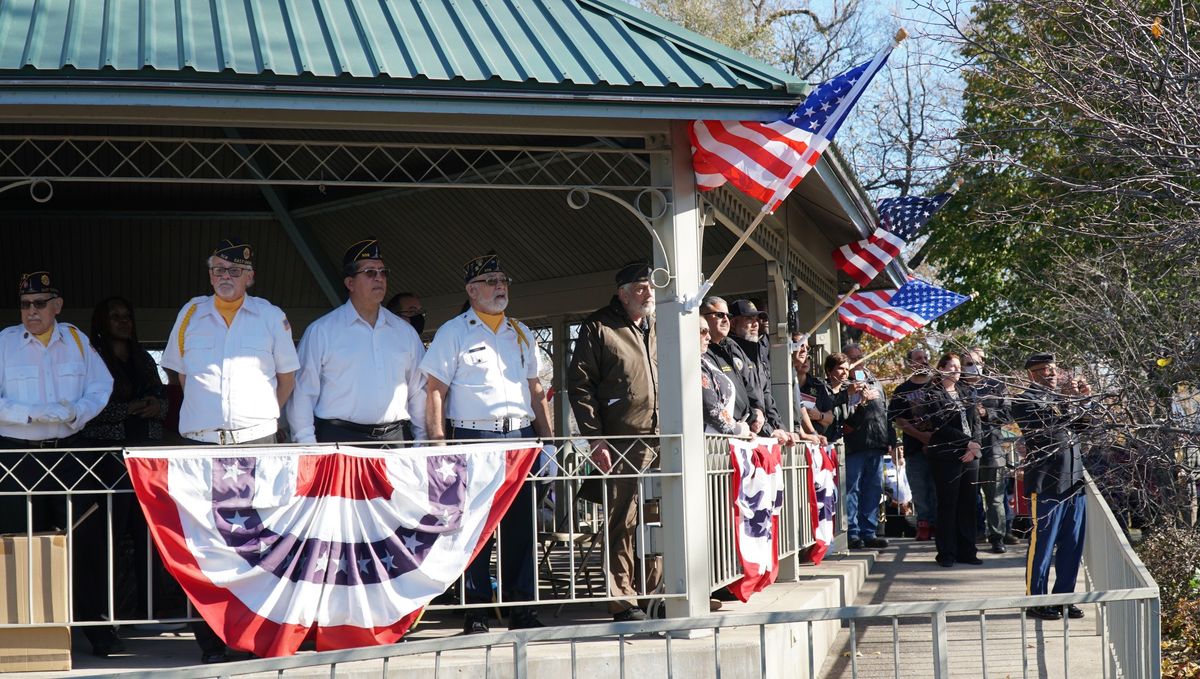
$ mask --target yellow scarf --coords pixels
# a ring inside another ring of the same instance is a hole
[[[230,327],[237,312],[242,306],[245,298],[244,296],[233,302],[227,302],[218,297],[214,296],[215,307],[226,323],[227,327]]]
[[[48,330],[41,334],[34,335],[44,346],[48,346],[48,344],[51,339],[54,332],[56,328],[56,325],[52,325]]]
[[[498,314],[491,314],[476,310],[477,314],[484,323],[496,334],[504,319],[504,313],[502,312]]]

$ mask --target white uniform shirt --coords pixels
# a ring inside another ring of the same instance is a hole
[[[280,415],[276,393],[277,375],[297,371],[299,363],[289,324],[283,311],[265,300],[247,295],[229,327],[215,307],[213,295],[194,298],[183,307],[168,338],[161,362],[162,366],[186,376],[179,426],[181,434],[218,430],[236,430],[275,421]]]
[[[382,307],[373,328],[361,317],[349,301],[309,325],[299,345],[300,369],[295,390],[288,405],[288,417],[295,440],[300,443],[316,443],[314,418],[337,419],[367,425],[411,420],[415,440],[425,439],[425,374],[418,368],[426,351],[418,335],[410,324]]]
[[[91,345],[87,335],[70,324],[57,322],[49,343],[45,346],[21,325],[10,327],[0,332],[0,368],[3,372],[3,383],[0,392],[0,435],[11,438],[33,441],[64,438],[78,432],[108,404],[114,382],[103,361]],[[76,410],[76,419],[68,423],[28,423],[33,406],[69,401]]]
[[[449,386],[445,416],[451,419],[481,420],[519,417],[534,418],[528,380],[537,378],[539,373],[539,357],[533,334],[524,324],[505,318],[495,334],[479,317],[473,308],[441,325],[420,366],[422,371]]]

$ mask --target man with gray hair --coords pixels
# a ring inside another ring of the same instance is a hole
[[[591,439],[591,460],[602,473],[639,474],[659,467],[655,437],[658,433],[657,343],[654,322],[655,301],[651,267],[645,262],[633,262],[620,269],[616,275],[617,291],[606,307],[596,310],[580,327],[567,376],[567,392],[581,435]],[[647,557],[646,592],[638,592],[638,558],[634,549],[642,479],[630,477],[607,480],[608,569],[612,595],[624,598],[609,603],[609,611],[616,622],[644,620],[645,616],[636,599],[657,589],[662,575],[658,557]],[[604,436],[635,437],[606,440]],[[648,501],[644,515],[653,514]]]
[[[731,329],[729,308],[725,300],[711,295],[703,301],[700,312],[709,325],[711,342],[707,353],[716,365],[734,383],[735,395],[732,416],[735,422],[747,422],[752,433],[759,433],[765,421],[763,404],[755,398],[752,387],[754,383],[754,366],[741,348],[730,337]]]

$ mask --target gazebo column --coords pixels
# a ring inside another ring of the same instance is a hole
[[[795,374],[791,364],[791,355],[789,350],[790,336],[787,327],[788,298],[787,291],[787,280],[778,261],[772,260],[766,262],[767,280],[767,294],[766,307],[771,321],[770,334],[770,359],[773,397],[781,418],[790,431],[800,430],[800,423],[793,418],[794,410],[793,405]],[[798,554],[793,554],[779,561],[778,581],[795,581],[798,577]],[[783,508],[792,513],[785,525],[797,531],[799,518],[798,504],[793,503]],[[795,459],[804,455],[804,448],[798,447],[791,450],[783,450],[786,465],[789,454]]]
[[[654,186],[671,185],[671,205],[652,223],[667,255],[655,246],[655,268],[668,268],[673,276],[668,286],[657,290],[657,321],[660,430],[666,437],[662,442],[662,471],[682,475],[664,478],[662,486],[662,551],[664,555],[664,580],[667,593],[688,592],[688,600],[668,600],[667,612],[670,617],[694,617],[709,613],[710,562],[699,360],[699,313],[684,313],[682,301],[697,293],[700,277],[700,219],[686,122],[674,122],[669,139],[648,138],[649,147],[670,150],[670,154],[653,154],[651,173]]]

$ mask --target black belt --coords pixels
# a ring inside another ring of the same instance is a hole
[[[384,436],[392,433],[410,423],[410,420],[402,420],[390,423],[384,423],[372,425],[366,424],[361,424],[338,419],[313,418],[318,422],[322,422],[332,426],[363,434],[373,438]]]
[[[66,448],[79,446],[79,438],[76,434],[68,437],[60,439],[32,440],[19,439],[5,436],[0,436],[1,439],[14,445],[10,447],[21,448],[39,449],[44,448],[57,448],[61,447]]]

